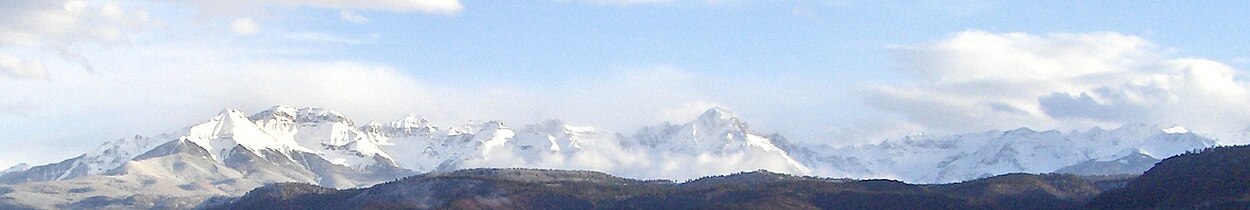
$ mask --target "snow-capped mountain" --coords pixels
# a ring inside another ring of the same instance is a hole
[[[319,108],[306,108],[298,109],[289,106],[279,105],[246,118],[255,122],[259,129],[274,139],[276,143],[283,144],[282,148],[269,148],[276,150],[282,149],[309,152],[319,155],[332,163],[349,167],[355,169],[361,169],[376,166],[395,166],[391,156],[378,148],[379,141],[356,129],[352,121],[340,113],[331,110]]]
[[[31,167],[6,173],[0,174],[0,183],[15,183],[33,181],[44,181],[70,179],[84,176],[101,174],[108,170],[118,167],[137,156],[146,152],[173,137],[167,134],[162,134],[154,137],[137,136],[119,139],[103,143],[95,149],[77,157],[51,164]]]
[[[29,169],[29,165],[25,163],[19,163],[4,170],[0,170],[0,175],[6,174],[7,173],[24,171],[28,169]]]
[[[206,122],[192,126],[175,134],[164,134],[152,137],[139,136],[107,142],[96,149],[83,155],[57,163],[33,167],[28,170],[0,175],[0,182],[9,183],[62,180],[95,175],[114,175],[139,174],[157,177],[178,177],[186,174],[164,174],[172,168],[185,168],[190,165],[214,168],[210,175],[197,176],[205,179],[179,180],[190,182],[212,181],[241,178],[259,182],[294,181],[323,184],[327,186],[344,187],[360,186],[414,173],[400,168],[367,139],[357,138],[345,117],[334,119],[335,112],[311,108],[298,110],[285,106],[278,106],[252,117],[254,121],[238,110],[226,109]],[[334,129],[349,126],[346,131]]]
[[[332,110],[312,107],[301,108],[279,105],[249,116],[239,110],[227,109],[205,122],[177,132],[149,137],[137,136],[110,141],[83,155],[53,164],[13,170],[0,178],[5,183],[72,179],[85,176],[106,174],[163,145],[179,142],[190,151],[204,150],[207,160],[226,165],[233,157],[246,156],[300,164],[300,157],[316,157],[332,165],[363,173],[378,168],[405,169],[413,173],[481,166],[521,167],[571,167],[542,162],[554,158],[585,158],[587,153],[628,153],[624,154],[593,154],[597,158],[618,158],[623,155],[654,159],[669,159],[683,155],[714,163],[717,158],[732,158],[731,165],[741,165],[741,171],[762,168],[792,173],[867,178],[893,178],[905,181],[927,183],[959,181],[1012,172],[1077,172],[1095,174],[1134,173],[1160,159],[1190,150],[1213,145],[1212,141],[1177,126],[1167,128],[1133,123],[1113,130],[1095,128],[1085,132],[1034,131],[1026,128],[1011,130],[935,137],[919,135],[887,140],[880,143],[839,148],[817,145],[792,144],[779,134],[764,135],[751,130],[747,124],[725,109],[711,108],[690,122],[646,127],[630,135],[608,135],[591,127],[572,126],[555,119],[514,129],[498,121],[472,122],[459,126],[441,127],[418,115],[409,115],[390,122],[370,122],[358,127],[350,118]],[[619,146],[621,150],[602,149],[607,143]],[[643,176],[649,178],[664,178],[663,174]],[[317,181],[318,175],[300,175]],[[619,161],[607,164],[624,164]]]
[[[1113,130],[1094,128],[1085,132],[1036,131],[1025,128],[1011,130],[947,136],[930,136],[918,135],[886,140],[881,143],[837,148],[813,146],[800,149],[793,152],[808,164],[816,166],[820,174],[840,174],[850,177],[884,177],[919,183],[944,183],[961,181],[1014,172],[1037,173],[1064,172],[1093,175],[1122,174],[1140,173],[1161,159],[1189,151],[1214,146],[1212,140],[1187,131],[1181,127],[1160,128],[1153,125],[1129,124]]]
[[[226,109],[206,122],[176,132],[149,137],[139,136],[111,141],[84,155],[58,163],[34,167],[0,177],[4,183],[62,180],[94,175],[114,175],[127,173],[124,166],[128,163],[180,153],[203,157],[208,163],[234,168],[242,160],[263,160],[310,173],[273,172],[266,180],[308,180],[312,182],[326,182],[326,177],[341,177],[341,174],[316,174],[317,169],[308,163],[310,157],[359,173],[369,173],[376,169],[407,169],[413,173],[484,166],[513,167],[563,167],[557,164],[543,161],[574,159],[596,153],[588,156],[615,158],[634,156],[633,152],[649,154],[644,157],[659,160],[634,163],[658,162],[675,157],[671,153],[710,158],[729,156],[742,160],[728,166],[724,170],[753,170],[759,167],[794,173],[807,173],[809,169],[789,156],[769,138],[750,131],[746,124],[724,109],[716,108],[710,109],[694,121],[678,125],[668,124],[645,128],[630,137],[618,134],[616,139],[591,127],[569,125],[554,119],[514,129],[498,121],[470,122],[460,126],[441,127],[417,115],[410,115],[391,122],[370,122],[358,127],[350,118],[332,110],[312,107],[300,108],[278,105],[250,116],[239,110]],[[344,187],[346,183],[371,184],[362,180],[347,181],[339,180],[335,186]],[[603,148],[613,148],[616,140],[630,152]],[[660,178],[664,175],[643,175],[644,177]],[[598,147],[591,150],[583,150],[588,145]],[[248,170],[236,169],[246,175]],[[773,169],[768,165],[782,165]]]
[[[737,154],[746,156],[747,162],[761,165],[776,166],[772,170],[801,174],[808,174],[812,171],[808,167],[797,161],[784,150],[779,147],[774,139],[757,133],[749,129],[748,125],[728,111],[718,107],[714,107],[705,112],[692,122],[676,125],[667,123],[663,125],[643,128],[632,136],[618,136],[618,143],[625,148],[646,148],[653,152],[662,153],[670,153],[711,156],[723,156]]]
[[[1038,131],[1023,129],[944,136],[913,135],[872,144],[843,147],[791,143],[779,134],[760,134],[724,108],[711,108],[690,122],[645,127],[631,134],[609,133],[586,126],[574,126],[555,119],[513,128],[500,121],[475,121],[456,126],[440,126],[418,115],[409,115],[390,122],[369,122],[359,126],[344,114],[323,108],[279,105],[249,116],[240,110],[226,109],[204,122],[175,132],[151,136],[136,136],[107,142],[79,156],[56,163],[31,167],[19,166],[0,172],[0,184],[16,185],[20,195],[30,198],[67,197],[59,201],[71,201],[153,189],[148,196],[200,199],[215,195],[236,195],[270,182],[302,182],[337,188],[362,187],[422,172],[484,167],[576,169],[602,171],[632,178],[690,179],[708,175],[765,169],[783,173],[856,178],[889,178],[916,183],[946,183],[1014,172],[1100,174],[1140,173],[1161,159],[1187,151],[1214,145],[1211,140],[1179,127],[1161,128],[1153,125],[1131,124],[1110,131],[1096,128],[1083,132]],[[68,186],[91,185],[105,190],[82,191]]]
[[[1127,154],[1112,156],[1120,158],[1112,159],[1106,158],[1090,160],[1074,165],[1064,167],[1054,172],[1058,173],[1089,175],[1109,175],[1132,174],[1142,174],[1162,160],[1157,158],[1150,156],[1139,150],[1133,150],[1124,152]]]
[[[580,150],[582,146],[582,140],[594,137],[597,133],[593,127],[583,127],[567,125],[563,121],[553,119],[537,124],[529,125],[522,129],[518,133],[515,137],[517,144],[524,150],[536,149],[534,150],[544,150],[554,152],[576,152]]]
[[[384,124],[376,123],[371,123],[364,128],[366,135],[374,138],[379,144],[379,148],[393,157],[397,157],[397,163],[402,167],[425,172],[441,169],[454,169],[459,162],[468,159],[480,159],[489,156],[491,152],[499,149],[514,136],[515,132],[501,122],[496,121],[482,122],[473,122],[460,127],[442,128],[431,125],[426,119],[413,116],[409,116],[397,121]]]

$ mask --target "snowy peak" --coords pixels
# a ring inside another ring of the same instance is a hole
[[[520,146],[522,150],[528,150],[532,148],[542,149],[550,151],[561,151],[568,152],[580,150],[584,139],[596,134],[595,128],[587,126],[571,126],[558,119],[550,119],[539,123],[525,126],[515,137],[516,144]]]
[[[376,122],[369,122],[359,128],[361,132],[363,132],[369,135],[379,135],[377,136],[385,135],[388,127],[380,123]]]
[[[410,114],[398,120],[389,123],[388,126],[395,128],[422,128],[433,127],[430,121],[427,119],[418,115]]]
[[[337,111],[315,107],[307,107],[299,108],[287,105],[277,105],[246,118],[243,112],[233,109],[225,109],[207,122],[190,127],[182,137],[170,139],[185,140],[207,152],[209,157],[217,162],[226,163],[234,156],[241,155],[254,154],[265,160],[295,162],[307,160],[306,155],[310,154],[315,155],[335,165],[345,166],[357,170],[369,170],[369,168],[390,167],[395,165],[390,156],[379,148],[380,139],[376,136],[366,135],[352,125],[352,121]],[[118,160],[127,160],[135,156],[131,155]]]
[[[263,150],[283,151],[292,150],[299,150],[308,151],[308,149],[301,147],[291,139],[278,139],[263,130],[248,118],[244,117],[244,113],[234,109],[225,109],[209,121],[190,128],[187,135],[183,138],[194,143],[210,152],[214,158],[220,161],[229,154],[231,149],[240,146],[256,152]]]
[[[1214,141],[1210,139],[1196,134],[1183,127],[1175,125],[1165,128],[1155,125],[1140,123],[1127,124],[1105,134],[1107,137],[1112,138],[1111,142],[1120,143],[1126,143],[1134,146],[1144,154],[1148,155],[1157,159],[1161,159],[1186,152],[1193,149],[1210,147],[1215,145]]]
[[[1139,150],[1134,149],[1125,151],[1116,158],[1104,158],[1091,160],[1074,165],[1064,167],[1054,172],[1061,173],[1081,175],[1111,175],[1134,174],[1140,174],[1148,170],[1161,160],[1145,154]]]
[[[384,125],[380,123],[372,122],[366,125],[361,129],[367,133],[392,137],[419,136],[432,136],[438,129],[427,119],[418,115],[410,114],[402,118],[388,123]]]
[[[252,117],[262,130],[278,141],[296,150],[318,154],[333,164],[348,166],[356,169],[360,169],[378,165],[394,165],[390,155],[380,150],[379,145],[385,142],[388,129],[378,123],[373,123],[357,128],[353,126],[353,121],[341,113],[333,110],[316,107],[304,107],[300,108],[284,105],[277,105]]]
[[[736,120],[736,118],[731,112],[726,109],[719,107],[710,108],[700,115],[699,119],[704,120],[702,119],[715,120]]]
[[[259,121],[270,120],[279,122],[294,123],[298,113],[298,109],[292,106],[286,105],[277,105],[275,106],[251,116],[249,119],[253,121]]]
[[[1163,128],[1161,128],[1157,125],[1141,123],[1130,123],[1122,125],[1118,128],[1108,131],[1119,135],[1152,135],[1165,132]]]
[[[290,123],[341,123],[352,124],[352,121],[344,115],[336,111],[318,107],[305,107],[299,108],[288,105],[276,105],[249,117],[249,120],[260,122],[264,121]]]
[[[716,144],[739,144],[752,137],[762,138],[755,134],[748,127],[745,123],[736,117],[729,111],[719,107],[714,107],[704,112],[696,121],[686,124],[691,131],[690,134],[697,143],[704,144],[714,144],[707,146],[712,146]]]
[[[244,118],[245,113],[237,109],[230,108],[226,108],[222,110],[212,119],[220,121],[224,120],[231,120],[240,118]]]
[[[344,123],[350,125],[354,123],[343,114],[333,110],[316,107],[306,107],[298,110],[296,121],[298,123]]]
[[[4,170],[0,171],[0,174],[5,174],[14,172],[18,172],[27,170],[31,167],[28,164],[24,163],[20,163],[15,165]]]
[[[125,138],[119,139],[102,144],[94,150],[87,153],[84,157],[84,164],[79,164],[87,168],[86,174],[99,174],[121,165],[135,157],[148,151],[164,142],[174,138],[168,135],[161,135],[154,138],[150,138],[141,136],[135,136],[131,138]]]
[[[540,133],[554,135],[563,137],[574,136],[580,136],[589,135],[597,132],[594,127],[586,126],[575,126],[569,125],[558,119],[549,119],[540,123],[527,125],[519,132],[526,133]]]
[[[691,124],[701,129],[721,129],[729,131],[745,131],[749,130],[744,122],[743,122],[732,113],[725,109],[718,107],[709,109],[699,116],[695,121],[690,123]]]
[[[810,168],[801,164],[774,143],[773,137],[780,139],[780,135],[768,136],[759,135],[749,129],[745,123],[723,108],[715,107],[706,111],[692,122],[679,125],[668,124],[643,128],[631,137],[619,136],[621,145],[628,148],[635,147],[649,148],[661,153],[670,153],[721,156],[736,156],[740,155],[747,160],[759,162],[768,162],[773,163],[774,169],[800,173],[810,172]]]
[[[487,130],[491,130],[504,129],[508,128],[504,123],[500,121],[496,121],[492,120],[493,121],[489,121],[474,123],[470,123],[472,124],[468,126],[478,128],[478,130],[486,131]]]
[[[1191,132],[1187,129],[1183,127],[1176,125],[1173,126],[1168,128],[1161,129],[1164,133],[1173,134],[1180,134],[1189,133]]]
[[[567,131],[566,124],[562,120],[556,119],[548,119],[536,124],[526,125],[524,129],[520,130],[523,132],[563,132]]]
[[[511,138],[516,133],[513,131],[503,123],[498,121],[490,121],[475,125],[471,125],[472,128],[477,128],[474,134],[477,139],[482,142],[501,141],[506,141],[507,138]]]
[[[658,126],[646,127],[634,134],[632,139],[622,140],[622,145],[628,146],[639,145],[654,148],[691,153],[734,153],[744,149],[755,148],[767,150],[778,150],[767,137],[756,134],[748,128],[746,124],[736,117],[730,112],[722,108],[714,107],[706,111],[694,121],[679,125],[666,124]]]
[[[1026,127],[1022,127],[1020,128],[1019,128],[1003,132],[1004,137],[1005,136],[1010,135],[1030,135],[1038,133],[1039,132]]]

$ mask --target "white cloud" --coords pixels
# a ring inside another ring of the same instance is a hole
[[[424,12],[452,14],[460,12],[463,8],[462,3],[458,0],[371,0],[349,1],[327,0],[272,0],[277,4],[284,4],[296,6],[306,6],[330,8],[345,9],[361,9],[380,10],[403,11],[420,11]]]
[[[238,18],[232,21],[230,25],[230,29],[235,33],[241,35],[254,35],[260,32],[261,28],[260,26],[253,18]]]
[[[728,109],[730,108],[716,103],[704,101],[693,101],[677,107],[662,107],[658,112],[657,119],[666,122],[678,123],[689,122],[697,118],[697,116],[710,108],[717,107]]]
[[[340,18],[346,21],[356,23],[366,23],[370,21],[368,18],[361,15],[355,13],[350,10],[345,9],[340,11]]]
[[[12,57],[6,58],[5,75],[20,78],[45,78],[48,74],[45,64],[51,62],[71,62],[90,73],[94,69],[86,58],[81,55],[78,46],[85,44],[113,44],[127,42],[133,34],[160,23],[150,18],[146,10],[127,8],[115,2],[59,1],[55,0],[45,1],[17,1],[8,0],[1,1],[5,6],[0,8],[0,54],[22,54],[25,58],[19,59]],[[55,56],[33,56],[51,54]]]
[[[596,4],[611,5],[629,6],[630,5],[644,5],[659,4],[670,3],[675,0],[574,0],[577,1]]]
[[[1142,38],[1110,32],[1100,33],[1035,35],[1016,33],[997,34],[981,31],[967,31],[930,44],[897,47],[893,49],[899,59],[901,69],[917,76],[910,84],[881,86],[869,91],[865,99],[866,104],[900,117],[903,124],[909,124],[920,130],[939,133],[972,132],[990,129],[1009,129],[1022,126],[1040,129],[1082,129],[1094,126],[1117,126],[1122,123],[1139,122],[1166,125],[1177,124],[1189,127],[1198,132],[1209,132],[1233,144],[1231,131],[1239,131],[1250,125],[1250,112],[1241,110],[1250,106],[1250,96],[1245,82],[1237,79],[1237,71],[1229,66],[1210,60],[1186,58],[1168,58],[1167,53]]]
[[[706,153],[699,154],[667,151],[663,149],[637,148],[621,148],[613,135],[582,136],[580,151],[569,154],[555,152],[551,153],[516,153],[509,147],[496,148],[492,150],[482,159],[472,159],[462,163],[464,167],[489,167],[510,168],[515,167],[598,171],[624,177],[640,179],[665,179],[686,180],[699,178],[711,174],[725,174],[762,169],[778,172],[797,174],[808,174],[807,169],[795,168],[785,159],[772,153],[750,150],[724,154]]]
[[[684,118],[661,110],[687,107],[687,104],[698,103],[713,103],[706,92],[703,85],[709,77],[693,74],[676,67],[663,65],[643,68],[623,68],[609,75],[584,78],[576,78],[560,86],[557,90],[545,91],[560,94],[547,94],[547,101],[556,101],[552,107],[533,107],[553,115],[548,117],[566,119],[573,123],[593,123],[591,125],[615,131],[628,132],[639,127]],[[688,113],[690,120],[703,111]]]
[[[5,7],[0,7],[0,45],[24,45],[57,44],[66,45],[84,42],[113,42],[124,41],[129,33],[148,27],[156,22],[151,20],[146,10],[138,9],[127,9],[118,4],[110,2],[95,4],[84,1],[24,1],[4,0]]]
[[[46,67],[43,63],[36,60],[24,60],[12,55],[4,54],[0,54],[0,76],[5,76],[13,78],[34,78],[38,79],[47,78],[48,74],[46,70]]]
[[[376,34],[371,34],[367,36],[362,36],[348,37],[316,32],[309,32],[293,32],[285,34],[285,38],[293,41],[336,44],[363,44],[376,42],[380,35]]]
[[[553,1],[566,2],[583,3],[588,4],[612,6],[634,6],[657,5],[664,5],[683,4],[688,3],[697,5],[718,6],[722,6],[741,5],[747,3],[752,3],[757,1],[735,0],[555,0]]]
[[[230,32],[240,35],[254,35],[262,31],[262,24],[252,17],[274,16],[276,13],[269,10],[275,7],[282,8],[312,8],[338,10],[340,19],[356,23],[365,23],[371,21],[366,17],[356,12],[359,11],[425,12],[423,13],[450,15],[458,14],[464,8],[459,0],[374,0],[352,1],[322,0],[269,0],[247,1],[184,0],[171,2],[177,5],[188,5],[202,17],[207,19],[222,18],[233,18],[229,23]],[[299,21],[301,18],[292,18]]]
[[[457,14],[465,8],[459,0],[364,0],[350,1],[328,0],[270,0],[236,1],[194,0],[182,0],[178,2],[194,5],[212,14],[236,14],[240,12],[255,12],[263,9],[267,6],[308,7],[339,10],[382,10],[400,12],[422,12],[436,14]]]

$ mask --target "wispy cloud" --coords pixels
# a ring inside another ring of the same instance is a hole
[[[127,42],[133,34],[159,24],[159,22],[150,17],[146,10],[138,8],[126,8],[114,2],[98,2],[49,0],[51,1],[5,1],[6,6],[0,8],[0,54],[4,55],[0,73],[13,78],[45,78],[49,75],[45,64],[51,62],[67,62],[74,63],[87,72],[93,72],[94,68],[76,47],[85,44],[114,44]],[[36,56],[32,54],[51,54],[56,56]]]
[[[367,23],[370,21],[368,18],[356,13],[349,10],[345,9],[340,11],[340,17],[341,19],[349,22],[358,23]]]
[[[364,44],[375,43],[379,38],[379,34],[372,34],[363,36],[349,37],[342,36],[318,32],[313,32],[306,31],[302,32],[291,32],[286,34],[285,37],[290,40],[302,42],[324,43],[335,44]]]
[[[618,5],[622,6],[637,5],[644,5],[659,4],[670,3],[675,0],[571,0],[574,1],[583,2],[587,3],[607,5]]]
[[[0,54],[0,76],[4,76],[12,78],[23,78],[46,79],[48,75],[46,68],[47,68],[42,62],[35,60],[23,60],[13,55],[5,54]]]
[[[177,3],[192,5],[207,12],[215,14],[236,14],[240,12],[253,12],[261,10],[268,6],[299,7],[308,7],[338,10],[377,10],[401,12],[422,12],[426,13],[451,15],[459,13],[464,9],[464,5],[458,0],[371,0],[349,1],[315,0],[270,0],[236,1],[194,0],[182,0]]]
[[[230,29],[235,33],[241,35],[255,35],[261,31],[261,27],[253,18],[238,18],[232,21],[230,25]]]
[[[1238,78],[1238,71],[1227,65],[1211,60],[1169,58],[1166,53],[1154,44],[1139,37],[1111,32],[1037,35],[1018,33],[993,33],[982,31],[966,31],[932,43],[893,48],[902,70],[916,75],[912,84],[879,86],[866,95],[867,104],[887,112],[901,115],[903,122],[929,132],[970,132],[988,129],[1008,129],[1016,127],[1030,127],[1040,129],[1073,129],[1094,126],[1109,126],[1129,122],[1184,125],[1199,131],[1214,134],[1223,132],[1226,143],[1240,142],[1231,137],[1242,134],[1225,132],[1242,130],[1250,125],[1250,112],[1238,107],[1250,107],[1250,86]]]

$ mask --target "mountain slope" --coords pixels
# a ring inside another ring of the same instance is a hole
[[[1054,172],[1061,173],[1087,175],[1109,175],[1132,174],[1141,174],[1148,170],[1161,160],[1142,153],[1141,151],[1134,150],[1126,155],[1117,155],[1121,158],[1109,160],[1102,160],[1098,159],[1090,160],[1074,165],[1063,167]]]
[[[259,188],[242,197],[210,201],[200,206],[209,209],[351,209],[374,208],[423,209],[605,209],[723,209],[727,208],[778,209],[1010,209],[1046,207],[1067,208],[1079,206],[1087,199],[1100,192],[1091,182],[1069,175],[1010,175],[948,185],[917,185],[885,180],[866,180],[862,181],[792,176],[760,171],[705,178],[679,184],[667,181],[644,181],[620,178],[596,172],[522,169],[476,169],[420,175],[363,189],[336,190],[298,183],[282,183]]]
[[[227,109],[208,121],[188,128],[176,134],[164,134],[154,138],[138,136],[106,143],[94,151],[58,163],[33,167],[27,170],[0,175],[0,180],[13,185],[15,192],[4,196],[15,203],[40,208],[99,208],[113,206],[120,208],[149,208],[139,203],[134,203],[134,199],[172,199],[195,203],[211,196],[224,195],[239,195],[267,183],[286,182],[301,182],[339,188],[367,186],[416,173],[397,167],[386,156],[352,153],[367,158],[373,163],[355,165],[333,162],[326,153],[359,148],[349,142],[337,151],[323,147],[316,150],[299,145],[296,138],[262,128],[236,110]],[[170,208],[182,208],[177,206],[164,206]]]
[[[100,174],[119,166],[139,155],[161,144],[164,139],[174,138],[167,134],[163,134],[156,137],[135,136],[130,138],[124,138],[103,143],[95,149],[80,156],[56,163],[31,167],[24,170],[18,170],[7,173],[0,173],[0,182],[9,184],[34,181],[46,181],[70,179],[85,176]]]
[[[24,171],[29,169],[30,167],[28,164],[24,163],[19,163],[4,170],[0,170],[0,175],[7,174],[5,173],[19,172]]]
[[[296,156],[315,156],[332,164],[363,172],[378,168],[398,168],[421,172],[479,167],[526,167],[600,170],[632,177],[651,178],[691,178],[709,174],[765,169],[796,174],[819,174],[829,176],[860,178],[890,178],[919,183],[945,183],[1016,172],[1037,173],[1062,172],[1086,175],[1138,173],[1158,159],[1212,145],[1212,141],[1178,127],[1162,128],[1134,123],[1114,130],[1091,129],[1085,132],[1036,131],[1023,129],[945,136],[909,136],[873,144],[836,148],[818,145],[795,144],[776,134],[761,135],[724,108],[711,108],[690,122],[645,127],[630,135],[614,135],[587,127],[572,126],[555,119],[514,129],[498,121],[471,122],[461,126],[441,127],[418,115],[410,115],[391,122],[372,122],[359,126],[343,114],[323,108],[278,105],[250,116],[233,109],[226,109],[208,121],[179,132],[151,137],[137,136],[109,142],[82,156],[57,163],[0,174],[0,183],[61,180],[106,173],[163,144],[176,140],[184,140],[204,149],[210,158],[225,165],[229,155],[254,156],[260,159],[296,163]],[[299,180],[315,175],[289,174]],[[664,170],[643,170],[658,166]]]
[[[663,125],[643,128],[630,137],[618,135],[617,141],[624,149],[640,149],[651,152],[656,156],[675,155],[683,155],[702,157],[716,157],[724,159],[738,159],[737,164],[756,166],[758,168],[774,170],[795,174],[809,174],[812,170],[807,166],[797,161],[782,147],[787,146],[778,135],[768,136],[759,134],[749,128],[747,124],[726,110],[716,107],[706,111],[692,122],[676,125],[667,123]],[[709,164],[731,164],[731,163],[712,160]]]
[[[1176,128],[1160,128],[1156,126],[1137,124],[1130,124],[1114,130],[1104,130],[1097,128],[1084,132],[1035,131],[1024,128],[1012,130],[945,136],[909,136],[899,139],[889,139],[877,144],[861,145],[836,148],[816,146],[801,147],[792,153],[806,164],[813,166],[822,174],[841,174],[836,176],[867,178],[880,177],[920,183],[947,183],[1010,173],[1039,173],[1064,172],[1082,175],[1103,175],[1139,173],[1161,159],[1187,151],[1214,146],[1213,140]]]
[[[360,126],[342,113],[322,108],[278,105],[249,116],[236,109],[225,109],[207,121],[179,131],[149,137],[137,136],[111,141],[77,157],[51,164],[8,170],[0,175],[0,182],[22,190],[17,203],[26,202],[42,208],[61,208],[67,205],[119,205],[127,207],[132,198],[180,199],[185,202],[217,195],[238,195],[268,183],[291,182],[307,183],[329,188],[364,187],[414,174],[428,172],[444,172],[470,168],[527,168],[593,170],[631,178],[686,180],[704,176],[762,169],[790,174],[859,178],[889,178],[916,183],[948,183],[1017,172],[1036,173],[1062,172],[1089,175],[1138,173],[1166,156],[1211,145],[1210,140],[1178,127],[1169,128],[1132,124],[1113,130],[1094,129],[1084,132],[1037,131],[1021,129],[946,136],[909,136],[873,144],[837,148],[791,142],[779,134],[763,135],[725,109],[711,108],[689,122],[645,127],[631,134],[611,133],[584,126],[573,126],[556,119],[514,128],[500,121],[475,121],[456,126],[439,126],[417,115],[409,115],[390,122],[370,122]],[[160,187],[159,191],[90,190],[39,191],[35,189],[62,189],[68,182],[105,189],[138,189]],[[68,198],[49,203],[38,199],[58,196]]]
[[[1250,146],[1232,146],[1206,149],[1196,153],[1188,153],[1165,159],[1139,177],[1129,182],[1126,187],[1108,192],[1095,198],[1087,207],[1099,209],[1250,209]]]

